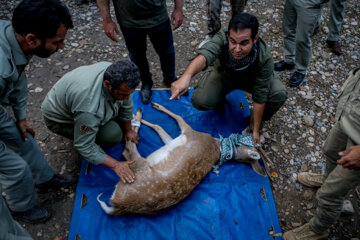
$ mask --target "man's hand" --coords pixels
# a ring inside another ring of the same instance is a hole
[[[131,165],[136,162],[133,159],[132,161],[128,161],[122,162],[117,161],[111,168],[120,178],[123,183],[130,183],[134,182],[135,176],[131,169],[130,170],[129,165]]]
[[[173,30],[175,30],[182,24],[183,20],[183,14],[182,9],[175,8],[171,15],[171,24],[173,28]]]
[[[125,140],[127,141],[131,141],[135,143],[136,144],[138,144],[139,136],[135,131],[131,129],[132,130],[128,130],[125,134]]]
[[[260,136],[258,131],[253,131],[253,134],[252,135],[254,147],[257,148],[261,146]]]
[[[19,130],[21,134],[23,139],[26,141],[27,139],[27,134],[26,134],[27,132],[32,133],[30,134],[34,137],[35,136],[35,132],[32,127],[30,123],[25,119],[21,120],[18,120],[16,123]]]
[[[120,32],[115,22],[111,20],[107,22],[104,22],[104,29],[105,33],[112,41],[117,42],[118,42],[118,37],[117,39],[116,34],[120,35]]]
[[[357,170],[360,170],[360,145],[355,145],[357,146],[353,146],[345,150],[346,151],[339,152],[339,155],[343,157],[336,162],[341,165],[345,168]]]
[[[183,94],[187,92],[191,78],[190,76],[183,75],[182,77],[171,84],[171,95],[170,100],[176,99],[176,100],[180,99],[180,98]]]

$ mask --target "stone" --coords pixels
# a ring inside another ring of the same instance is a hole
[[[304,117],[304,121],[306,125],[311,127],[312,126],[314,125],[314,121],[312,117],[308,115],[305,115]]]
[[[302,165],[301,163],[301,170],[302,172],[306,172],[308,169],[307,164],[303,163]]]
[[[317,100],[316,102],[315,100],[315,105],[319,107],[322,107],[323,105],[323,103],[321,101]]]

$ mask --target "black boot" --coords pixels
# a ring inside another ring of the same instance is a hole
[[[77,180],[76,177],[75,177],[71,175],[63,175],[55,174],[50,180],[44,183],[39,184],[35,184],[35,191],[38,193],[47,193],[60,188],[62,187],[67,188],[65,187],[69,187],[75,184]]]
[[[274,65],[275,72],[276,71],[290,70],[294,69],[295,65],[296,64],[291,64],[287,63],[283,60],[284,61],[276,62]]]
[[[144,83],[143,81],[141,88],[140,94],[142,103],[145,104],[149,104],[150,101],[152,96],[151,87],[152,89],[152,83]]]
[[[41,208],[37,206],[35,206],[29,210],[22,212],[17,212],[10,210],[11,213],[14,218],[21,221],[33,224],[40,223],[44,222],[50,219],[51,215],[45,208]]]
[[[295,72],[291,77],[289,83],[290,87],[296,87],[300,85],[304,80],[305,78],[305,74],[303,74],[299,72]]]

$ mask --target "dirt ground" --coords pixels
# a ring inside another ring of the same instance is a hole
[[[360,21],[360,8],[358,0],[348,0],[340,41],[345,53],[339,57],[332,54],[326,45],[329,5],[323,11],[323,21],[318,34],[313,37],[313,58],[307,74],[308,81],[299,88],[287,87],[289,98],[285,105],[272,120],[264,125],[263,133],[265,140],[264,147],[275,165],[272,169],[271,181],[279,219],[283,231],[297,227],[307,222],[316,210],[315,191],[295,182],[296,174],[303,171],[323,172],[325,163],[321,147],[334,121],[337,94],[349,71],[359,65],[360,53],[359,25]],[[97,7],[94,2],[79,6],[75,6],[75,0],[64,0],[72,13],[75,28],[68,32],[65,48],[47,59],[33,58],[27,68],[29,96],[27,115],[36,132],[36,138],[49,162],[58,172],[78,174],[80,166],[78,155],[73,151],[71,142],[48,131],[43,123],[40,106],[46,94],[59,78],[69,71],[77,67],[105,60],[110,62],[122,59],[128,59],[128,54],[121,34],[119,43],[113,43],[104,35],[102,21]],[[174,32],[174,38],[176,54],[176,73],[180,77],[190,60],[196,55],[197,46],[203,39],[206,33],[206,0],[185,0],[184,5],[184,21],[182,26]],[[35,239],[51,239],[58,237],[67,238],[75,194],[75,188],[60,190],[45,196],[39,195],[39,205],[48,208],[53,216],[47,223],[34,225],[21,223]],[[256,15],[260,22],[260,35],[271,47],[275,61],[283,59],[282,18],[284,1],[274,0],[249,0],[245,11]],[[359,187],[348,195],[356,212],[352,215],[342,215],[337,224],[332,227],[329,239],[360,239],[360,221],[359,217],[360,191]],[[156,88],[164,87],[161,81],[161,72],[158,58],[149,42],[148,57]],[[19,0],[1,0],[0,11],[0,19],[10,19],[12,11]],[[222,20],[225,27],[231,12],[228,0],[223,2]],[[282,80],[286,85],[292,71],[280,73]],[[173,7],[173,2],[168,0],[167,3],[170,14]],[[200,73],[192,83],[193,87],[201,75]]]

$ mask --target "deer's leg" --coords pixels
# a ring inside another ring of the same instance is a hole
[[[157,133],[160,137],[164,144],[166,144],[173,140],[164,130],[161,126],[154,124],[151,123],[143,119],[142,118],[141,123],[142,123],[148,126],[153,129],[153,130],[157,132]]]
[[[131,141],[126,141],[125,149],[124,150],[122,154],[127,161],[138,159],[142,158],[137,149],[137,148],[136,144]],[[142,118],[142,113],[141,109],[138,109],[135,116],[136,121],[138,124],[132,127],[135,132],[138,132],[140,126],[140,122]]]
[[[182,117],[171,112],[161,105],[157,103],[152,102],[152,107],[167,114],[176,120],[183,134],[185,131],[186,130],[192,130],[192,128],[186,123]]]

